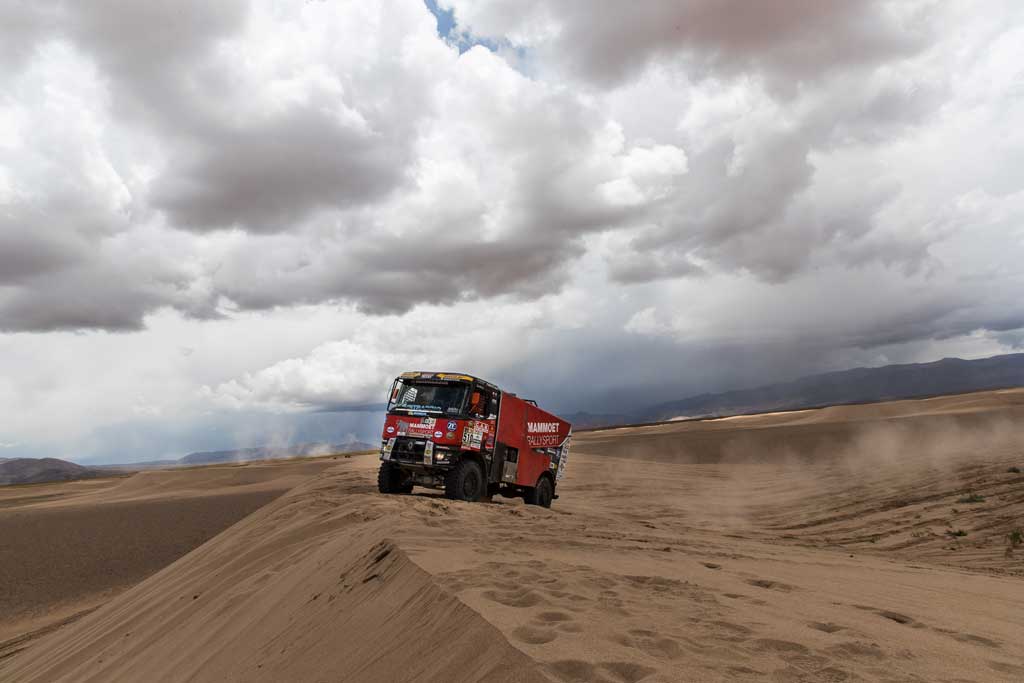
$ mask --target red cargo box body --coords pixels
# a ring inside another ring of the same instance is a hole
[[[571,431],[570,423],[514,395],[504,394],[502,398],[498,423],[497,442],[518,450],[518,461],[515,468],[508,461],[501,479],[506,483],[513,483],[524,486],[534,486],[543,470],[551,468],[560,479],[568,457],[568,441]],[[552,457],[557,449],[562,449],[561,460],[557,462]]]

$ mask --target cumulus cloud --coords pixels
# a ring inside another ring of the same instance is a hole
[[[885,259],[918,267],[934,236],[879,238],[879,213],[902,191],[899,177],[849,184],[834,167],[842,149],[883,144],[926,119],[949,94],[940,67],[921,58],[935,11],[909,3],[815,3],[806,7],[738,8],[703,2],[645,4],[643,11],[590,12],[582,3],[532,4],[516,14],[504,3],[453,4],[460,27],[534,49],[546,68],[530,78],[481,45],[460,54],[437,37],[431,15],[414,3],[279,5],[240,1],[225,3],[61,4],[45,11],[26,6],[18,13],[35,48],[20,48],[7,74],[17,94],[6,118],[22,124],[51,108],[54,129],[38,145],[23,137],[0,177],[18,179],[5,219],[18,241],[7,278],[41,277],[6,296],[6,329],[61,327],[138,328],[148,313],[167,305],[192,315],[325,302],[352,302],[371,314],[401,312],[423,303],[446,303],[511,294],[531,299],[564,286],[588,235],[607,231],[619,236],[607,262],[612,280],[627,283],[740,269],[772,282],[786,280],[824,258],[866,263],[883,250]],[[147,277],[105,261],[110,239],[160,231],[177,246],[172,257],[146,264]],[[686,92],[668,130],[620,115],[630,102],[650,103],[676,90]],[[120,281],[124,295],[111,301],[112,316],[76,303],[29,315],[30,308],[52,309],[70,288],[99,301],[113,296],[103,281]],[[586,93],[549,75],[563,72],[609,89]],[[55,222],[44,237],[31,236],[31,215]],[[781,95],[772,79],[809,84]],[[61,150],[89,150],[69,168]],[[68,187],[46,185],[60,167]],[[69,101],[73,100],[72,126],[62,129]],[[628,89],[618,87],[629,74],[637,77]],[[194,233],[191,243],[171,233]],[[216,236],[234,229],[242,238]]]
[[[54,129],[42,146],[21,137],[4,175],[18,179],[8,222],[31,258],[18,258],[19,279],[65,268],[51,285],[25,286],[7,297],[6,330],[70,327],[132,328],[162,305],[196,315],[214,315],[216,306],[254,309],[344,300],[376,313],[404,311],[420,303],[446,303],[513,292],[529,299],[558,288],[567,278],[566,264],[582,253],[582,235],[634,222],[671,193],[673,180],[687,171],[686,153],[672,144],[644,141],[627,144],[621,127],[594,103],[556,85],[528,79],[482,46],[460,55],[439,39],[427,9],[414,4],[282,6],[237,2],[221,4],[188,3],[171,11],[159,3],[138,3],[120,13],[110,6],[61,5],[36,34],[36,56],[13,63],[9,76],[21,96],[10,107],[23,121],[40,116],[53,96],[75,96],[73,126],[65,130],[54,112]],[[104,265],[104,241],[159,231],[185,251],[154,265],[142,287],[131,268],[117,272]],[[75,302],[53,309],[68,286],[121,312],[112,317]],[[26,215],[33,212],[47,220],[76,221],[76,225],[47,228],[62,237],[32,238]],[[72,185],[71,202],[42,181],[59,167]],[[61,149],[84,147],[92,152],[77,165],[62,164]],[[122,282],[124,296],[112,301],[103,280]],[[29,162],[44,169],[31,178],[23,172]],[[74,253],[65,243],[77,235],[82,243]],[[216,237],[231,229],[250,239]],[[197,235],[188,244],[175,231]]]

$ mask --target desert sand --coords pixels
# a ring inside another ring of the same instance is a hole
[[[1013,531],[1024,526],[1024,475],[1010,469],[1024,469],[1024,389],[919,400],[578,433],[559,499],[549,511],[506,499],[474,504],[449,501],[434,492],[389,497],[376,493],[374,455],[342,459],[290,478],[288,491],[132,587],[114,588],[86,613],[0,642],[0,681],[194,680],[199,681],[651,681],[1024,681],[1024,545],[1014,547]],[[55,509],[84,510],[144,500],[173,504],[266,483],[235,485],[223,469],[202,467],[175,483],[157,471],[112,483],[84,482],[53,487],[77,493],[20,503],[0,497],[0,521],[16,513],[28,517]],[[114,554],[119,542],[112,521],[95,517],[97,542]],[[2,541],[1,570],[27,561]],[[48,545],[40,551],[55,565],[74,561]]]
[[[330,458],[140,472],[128,478],[118,476],[61,483],[0,487],[0,642],[86,612],[167,565],[308,478],[338,462]]]

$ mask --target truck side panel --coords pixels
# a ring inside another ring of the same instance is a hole
[[[543,472],[550,469],[552,461],[551,450],[559,448],[569,436],[571,425],[563,420],[515,396],[505,395],[502,399],[498,431],[498,441],[518,450],[518,460],[515,470],[515,480],[506,482],[531,487],[535,485]]]

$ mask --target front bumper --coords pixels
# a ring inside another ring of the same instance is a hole
[[[390,461],[403,466],[415,469],[436,468],[446,468],[450,467],[458,454],[457,450],[447,446],[438,446],[429,439],[405,437],[393,437],[383,442],[380,454],[381,461]]]

